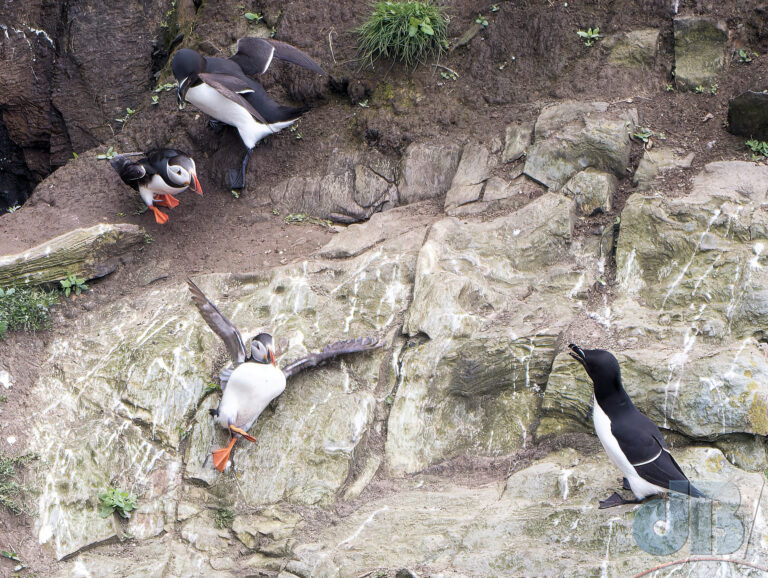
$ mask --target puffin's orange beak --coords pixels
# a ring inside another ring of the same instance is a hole
[[[273,366],[276,366],[276,359],[273,351],[270,348],[269,353],[269,359]]]
[[[203,195],[203,191],[199,181],[196,175],[192,174],[194,185],[190,184],[189,188],[200,195]]]

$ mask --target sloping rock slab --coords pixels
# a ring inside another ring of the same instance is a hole
[[[32,285],[61,281],[72,275],[87,279],[104,276],[114,271],[118,265],[122,256],[146,241],[146,237],[142,229],[133,224],[101,224],[85,229],[77,229],[61,235],[19,254],[0,256],[0,287],[19,285]]]
[[[715,22],[711,20],[694,16],[687,16],[674,18],[675,81],[679,90],[694,90],[697,86],[701,85],[708,89],[716,81],[717,75],[723,67],[725,62],[725,50],[728,37],[728,30],[725,22]]]
[[[608,112],[608,103],[581,103],[571,102],[546,106],[536,120],[534,144],[529,150],[524,169],[525,174],[554,191],[559,191],[572,176],[588,167],[592,167],[611,173],[620,178],[626,176],[631,146],[629,135],[636,121],[635,110]]]

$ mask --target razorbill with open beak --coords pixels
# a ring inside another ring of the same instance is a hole
[[[168,221],[169,216],[158,209],[157,205],[170,208],[178,206],[179,202],[173,195],[178,194],[189,188],[202,196],[202,188],[196,174],[196,167],[193,159],[185,153],[174,149],[155,149],[145,153],[139,160],[132,160],[126,155],[119,155],[111,159],[110,163],[124,182],[139,192],[142,199],[149,209],[154,213],[157,223],[164,224]]]
[[[606,500],[600,501],[600,509],[626,504],[638,503],[649,496],[669,492],[671,482],[684,482],[687,494],[693,497],[705,496],[690,483],[680,467],[671,455],[657,426],[636,408],[623,388],[618,361],[610,352],[598,349],[584,350],[574,344],[569,344],[570,355],[583,366],[594,384],[593,417],[594,426],[601,443],[611,460],[624,473],[624,488],[632,490],[636,500],[627,500],[616,492]],[[681,489],[676,485],[675,490]]]
[[[279,131],[291,125],[306,111],[306,107],[291,107],[279,105],[269,97],[262,85],[248,76],[265,73],[275,58],[287,61],[324,75],[323,69],[308,55],[289,44],[271,39],[244,37],[237,42],[237,53],[230,58],[205,57],[190,49],[179,49],[172,59],[172,70],[179,84],[177,94],[179,105],[181,109],[187,101],[212,118],[236,128],[247,150],[242,162],[240,172],[230,171],[228,186],[234,189],[245,189],[246,168],[255,145],[266,136]]]
[[[192,299],[206,323],[224,342],[234,366],[221,371],[220,380],[223,394],[218,408],[210,410],[215,422],[229,431],[232,437],[227,447],[213,451],[213,466],[220,471],[225,471],[234,445],[239,436],[252,442],[256,439],[247,433],[270,402],[284,391],[287,378],[339,355],[370,350],[381,347],[377,338],[361,338],[337,342],[324,347],[322,351],[298,360],[282,370],[277,367],[272,335],[260,333],[251,340],[250,349],[246,347],[239,331],[200,290],[195,283],[188,279],[188,285],[192,295]]]

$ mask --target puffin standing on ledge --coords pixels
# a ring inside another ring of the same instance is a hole
[[[376,338],[361,338],[337,342],[324,347],[322,351],[298,360],[282,370],[277,367],[272,336],[266,333],[260,333],[251,340],[250,349],[246,347],[239,331],[204,294],[195,283],[187,279],[193,301],[206,323],[224,342],[234,366],[221,371],[220,380],[223,394],[218,408],[209,410],[216,423],[229,431],[232,437],[227,447],[213,451],[213,466],[222,473],[226,469],[232,450],[239,436],[255,443],[256,439],[247,433],[270,402],[284,391],[287,379],[304,370],[314,367],[327,360],[345,354],[371,350],[382,346]]]
[[[173,195],[178,194],[189,188],[202,196],[202,188],[196,174],[196,167],[193,159],[185,153],[174,149],[155,149],[144,153],[144,158],[134,161],[126,155],[119,155],[110,160],[112,166],[126,184],[138,191],[145,204],[154,213],[157,223],[164,224],[169,220],[168,215],[159,210],[157,206],[172,208],[178,206],[179,202]]]
[[[242,162],[239,174],[234,170],[229,171],[228,186],[234,189],[244,189],[247,165],[256,144],[266,136],[292,125],[308,108],[282,106],[273,101],[261,85],[249,76],[265,73],[275,58],[296,64],[325,76],[323,69],[308,55],[289,44],[271,39],[244,37],[237,42],[237,53],[230,58],[205,57],[190,49],[179,49],[172,59],[172,71],[178,82],[177,98],[181,109],[187,101],[217,121],[235,127],[247,150]]]
[[[702,493],[692,485],[670,453],[658,427],[635,407],[623,387],[618,361],[610,352],[598,349],[584,350],[571,343],[569,354],[583,366],[594,384],[593,419],[595,430],[608,456],[624,475],[623,487],[633,492],[636,500],[627,500],[616,492],[606,500],[600,501],[599,508],[603,509],[621,505],[639,503],[647,497],[672,490],[686,489],[685,493],[693,497],[704,497]],[[670,488],[670,482],[683,482],[674,488]]]

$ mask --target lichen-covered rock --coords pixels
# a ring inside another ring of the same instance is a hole
[[[618,179],[612,174],[590,168],[578,173],[568,181],[563,190],[565,194],[574,198],[576,207],[580,214],[587,216],[591,216],[597,213],[605,213],[611,210],[613,196],[618,186]]]
[[[495,485],[469,487],[443,482],[439,488],[414,488],[415,481],[406,482],[396,495],[372,501],[342,521],[312,536],[313,543],[297,547],[288,569],[302,576],[321,572],[325,575],[357,576],[362,568],[391,567],[395,559],[398,566],[428,565],[431,572],[476,576],[501,575],[519,576],[548,575],[580,576],[589,575],[630,576],[665,562],[687,557],[689,546],[664,558],[642,551],[633,535],[633,522],[639,506],[600,512],[597,501],[620,489],[620,473],[602,452],[589,457],[569,448],[546,457],[511,475],[502,489]],[[718,450],[706,448],[673,449],[678,462],[691,479],[702,484],[724,482],[734,484],[739,491],[738,516],[744,521],[739,537],[745,540],[756,508],[761,512],[753,538],[764,535],[768,504],[759,501],[761,483],[760,473],[745,473],[730,465]],[[715,516],[725,512],[722,502],[714,506]],[[767,557],[762,550],[752,561],[760,563]],[[750,548],[761,550],[755,541]]]
[[[725,22],[715,22],[709,19],[695,16],[687,16],[674,18],[675,81],[677,88],[681,90],[694,90],[698,85],[708,89],[716,82],[717,75],[723,67],[725,62],[725,50],[728,39],[728,30]]]
[[[506,126],[504,149],[502,155],[502,161],[506,163],[514,161],[522,157],[526,152],[531,142],[534,127],[534,123],[524,123],[522,124],[514,124]]]
[[[398,192],[395,184],[396,176],[396,165],[381,155],[372,153],[366,156],[356,152],[341,151],[331,157],[323,174],[294,176],[269,189],[268,193],[274,206],[285,212],[301,213],[345,223],[356,222],[367,218],[375,212],[393,207],[398,204]]]
[[[714,350],[699,348],[693,353],[656,345],[615,353],[621,368],[624,387],[636,406],[661,427],[682,433],[691,438],[709,440],[736,433],[768,435],[768,362],[756,343],[748,341],[726,347],[720,345]],[[583,369],[565,354],[561,354],[556,359],[546,387],[542,409],[545,416],[537,432],[539,436],[570,431],[592,431],[591,412],[593,386]],[[737,440],[732,440],[727,446],[740,455],[752,454],[747,443],[742,448]]]
[[[459,164],[461,153],[461,146],[457,144],[441,145],[421,143],[413,143],[407,148],[402,159],[401,179],[398,185],[401,204],[410,204],[423,200],[443,196],[449,189]]]
[[[638,166],[633,177],[633,182],[639,191],[645,191],[653,188],[654,181],[659,174],[675,169],[681,169],[690,168],[696,153],[676,150],[665,147],[655,147],[645,151]]]
[[[719,162],[710,164],[695,178],[692,194],[681,198],[645,197],[639,194],[629,197],[623,212],[616,256],[618,278],[621,289],[618,326],[627,334],[668,336],[679,329],[681,338],[693,327],[691,338],[699,335],[706,340],[741,339],[751,335],[761,336],[768,321],[768,294],[765,290],[768,275],[766,247],[768,240],[768,218],[762,208],[768,189],[768,167],[742,162]],[[641,311],[626,301],[636,300]]]
[[[609,62],[614,65],[635,68],[649,68],[654,66],[658,50],[659,34],[659,29],[641,29],[614,34],[609,36],[600,44],[609,51]]]
[[[139,539],[172,529],[182,474],[230,502],[234,496],[246,506],[262,506],[282,499],[303,504],[330,503],[346,480],[356,448],[364,440],[373,421],[377,401],[373,393],[385,368],[392,367],[391,352],[382,349],[294,377],[272,411],[264,412],[254,428],[257,444],[240,443],[234,454],[235,473],[217,474],[205,460],[211,450],[225,443],[226,435],[215,427],[206,410],[218,403],[215,395],[204,400],[221,346],[189,300],[187,288],[179,285],[147,292],[140,302],[120,301],[78,322],[77,340],[55,342],[37,391],[54,401],[46,419],[37,422],[32,446],[51,467],[43,472],[39,533],[42,541],[50,544],[59,558],[116,535],[111,521],[99,519],[96,495],[112,485],[135,492],[141,506],[127,528]],[[200,286],[247,336],[269,328],[282,345],[284,359],[293,360],[331,341],[391,331],[409,303],[417,252],[422,237],[404,235],[348,261],[314,262],[288,266],[237,280],[224,276],[200,279]],[[204,552],[213,547],[215,533],[203,540],[196,524],[207,525],[199,513],[190,512],[184,521],[189,541]],[[182,469],[179,443],[187,437],[186,467]]]
[[[446,195],[445,204],[446,208],[462,205],[479,199],[485,182],[489,177],[494,163],[489,150],[485,147],[476,143],[471,143],[464,146],[459,164],[452,181],[451,186]]]
[[[554,191],[560,190],[573,175],[591,166],[620,177],[626,176],[630,150],[630,134],[636,121],[636,114],[633,110],[609,112],[607,103],[566,103],[547,106],[543,109],[536,122],[534,143],[528,152],[524,170],[525,174]]]
[[[451,218],[435,223],[419,255],[413,301],[407,315],[404,330],[414,336],[424,333],[431,341],[406,350],[401,360],[400,383],[389,420],[386,450],[388,470],[398,475],[418,471],[433,463],[461,455],[479,454],[494,455],[524,446],[539,402],[539,392],[554,356],[555,338],[560,327],[583,306],[580,300],[596,275],[597,252],[574,258],[579,249],[571,245],[572,216],[568,199],[550,192],[515,212],[484,223],[463,223]]]

